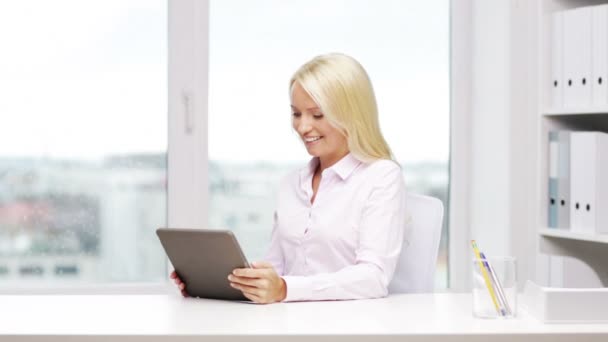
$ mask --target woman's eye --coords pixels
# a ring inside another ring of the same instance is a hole
[[[293,112],[292,115],[294,117],[299,118],[301,115],[301,113],[297,112]]]
[[[314,117],[314,118],[318,120],[319,119],[321,119],[325,116],[322,114],[317,114],[312,116]]]

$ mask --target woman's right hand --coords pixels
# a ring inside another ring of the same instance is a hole
[[[188,297],[188,294],[185,289],[186,286],[184,282],[180,279],[175,270],[170,274],[170,278],[173,279],[179,290],[180,290],[183,297]]]

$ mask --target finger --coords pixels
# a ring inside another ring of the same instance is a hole
[[[243,292],[244,293],[252,294],[253,295],[260,296],[260,290],[257,288],[253,286],[246,285],[234,283],[230,283],[230,285],[234,288]]]
[[[266,261],[255,261],[257,262],[252,262],[252,266],[255,268],[259,269],[266,268],[274,268],[272,264]]]
[[[236,276],[252,278],[259,278],[264,274],[264,270],[248,268],[238,268],[240,269],[235,269],[232,274]]]
[[[180,283],[178,286],[180,290],[185,290],[185,285],[184,283]]]
[[[178,278],[177,277],[174,281],[174,283],[178,285],[182,283],[180,279]]]
[[[170,278],[173,279],[177,278],[177,275],[175,271],[172,271],[170,275]]]
[[[255,278],[239,277],[232,275],[228,276],[228,280],[234,283],[240,284],[242,285],[246,285],[258,288],[268,288],[268,282],[266,279],[262,278]]]
[[[263,299],[261,297],[251,294],[243,292],[243,295],[247,298],[253,302],[258,303],[264,303]]]
[[[188,293],[184,290],[181,290],[181,293],[183,297],[189,297]]]

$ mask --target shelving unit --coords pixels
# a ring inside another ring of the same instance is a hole
[[[602,284],[589,284],[608,287],[608,234],[583,234],[561,229],[548,228],[547,212],[548,202],[547,196],[548,190],[548,134],[550,130],[595,131],[608,132],[608,107],[594,108],[549,108],[550,102],[551,67],[550,45],[551,37],[551,13],[572,8],[602,4],[608,1],[542,0],[540,15],[539,59],[538,64],[540,72],[539,91],[541,98],[538,115],[539,121],[538,128],[539,153],[540,159],[538,164],[539,172],[539,207],[537,211],[539,216],[540,228],[537,233],[539,238],[539,251],[550,256],[564,256],[576,258],[589,266],[597,275]],[[565,267],[563,272],[565,278],[572,270]]]

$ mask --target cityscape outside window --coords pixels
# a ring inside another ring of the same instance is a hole
[[[167,2],[160,0],[80,1],[38,1],[4,2],[0,3],[0,33],[0,43],[3,49],[0,69],[0,115],[3,120],[0,130],[0,287],[17,287],[95,283],[158,282],[166,278],[167,261],[154,233],[155,228],[166,225],[167,67]]]

